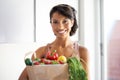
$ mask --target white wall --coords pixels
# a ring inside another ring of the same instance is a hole
[[[0,43],[9,43],[13,42],[11,43],[15,42],[13,43],[18,42],[33,42],[34,38],[33,34],[34,26],[33,21],[34,23],[33,18],[34,18],[33,15],[34,17],[33,12],[34,14],[33,9],[33,0],[0,0]]]
[[[19,44],[15,44],[11,43],[13,44],[0,44],[0,80],[18,80],[18,78],[23,70],[25,66],[24,61],[25,54],[30,51],[33,51],[37,49],[40,45],[37,43],[29,43]]]
[[[25,67],[24,62],[24,57],[25,53],[31,50],[35,49],[36,45],[33,43],[29,43],[32,42],[33,42],[34,38],[33,37],[34,24],[33,23],[33,0],[0,0],[0,80],[18,80],[18,78],[23,68]],[[23,43],[24,41],[24,44],[13,44],[18,42]],[[28,43],[25,43],[26,42]]]

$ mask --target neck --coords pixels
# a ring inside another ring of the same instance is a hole
[[[66,38],[62,39],[64,38],[58,38],[54,41],[55,45],[56,45],[63,48],[68,46],[69,45],[73,44],[72,43],[71,39],[70,38],[71,37]]]

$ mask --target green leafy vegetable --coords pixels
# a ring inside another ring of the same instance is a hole
[[[80,61],[75,57],[71,57],[67,59],[68,66],[69,70],[69,80],[88,80],[87,77],[86,71],[84,69]]]

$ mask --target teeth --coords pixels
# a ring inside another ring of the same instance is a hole
[[[59,31],[59,33],[64,33],[66,31]]]

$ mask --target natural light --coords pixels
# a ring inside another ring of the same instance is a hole
[[[104,55],[105,61],[105,80],[120,80],[120,77],[117,76],[120,76],[120,73],[118,72],[120,68],[117,67],[117,66],[119,63],[119,62],[118,60],[117,62],[119,56],[118,53],[119,55],[119,50],[116,49],[120,48],[116,46],[118,46],[117,44],[120,43],[114,40],[119,40],[119,34],[120,30],[119,32],[120,28],[119,30],[120,24],[119,26],[120,22],[120,12],[119,7],[120,9],[120,3],[119,5],[120,1],[118,0],[102,0],[104,1],[103,4],[104,2],[103,8],[104,16],[104,20],[103,18],[104,22],[103,21],[104,25],[104,30],[103,28],[104,33],[105,51],[104,53],[105,57]],[[115,55],[118,56],[118,57],[115,57]],[[113,38],[115,37],[116,35],[116,38]],[[115,43],[115,42],[118,43],[116,44]],[[113,50],[113,54],[112,52]],[[115,66],[113,66],[114,64]],[[114,37],[113,36],[114,34]]]

